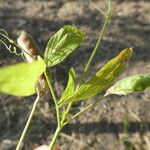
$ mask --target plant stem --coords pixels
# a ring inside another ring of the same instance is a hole
[[[51,76],[50,72],[47,70],[44,72],[44,76],[45,75],[49,88],[52,95],[52,97],[54,101],[56,110],[57,120],[58,126],[60,126],[60,116],[58,104],[56,96],[54,90],[52,83]]]
[[[61,123],[60,117],[60,113],[58,105],[58,103],[55,93],[52,83],[52,80],[50,72],[49,73],[48,68],[44,73],[45,76],[49,87],[50,91],[52,95],[53,100],[54,100],[56,112],[57,118],[57,128],[51,142],[50,142],[49,146],[49,150],[53,150],[54,145],[62,128]]]
[[[69,123],[75,118],[77,117],[84,112],[90,108],[94,106],[103,99],[106,97],[101,97],[101,98],[94,102],[90,104],[85,107],[80,111],[74,115],[63,124],[63,126],[64,126]]]
[[[63,116],[62,117],[61,124],[63,124],[67,117],[70,111],[73,104],[73,102],[69,103],[69,104]]]
[[[40,98],[40,96],[38,95],[34,103],[30,114],[25,126],[21,136],[17,145],[16,150],[20,150],[22,146],[22,143],[25,137],[30,124],[34,114],[37,104]]]
[[[97,42],[89,59],[86,65],[83,73],[79,82],[78,86],[76,87],[80,87],[81,86],[83,81],[87,74],[90,68],[90,66],[98,50],[101,46],[101,42],[103,37],[108,23],[110,19],[110,16],[111,12],[108,8],[108,10],[104,16],[105,16],[105,20],[101,31],[98,38]],[[110,2],[109,3],[110,5]]]
[[[108,12],[112,13],[111,12],[111,6],[112,0],[109,0],[108,7]]]
[[[102,9],[98,8],[96,4],[91,0],[88,1],[98,10],[98,11],[104,15],[105,15],[105,13]]]
[[[50,142],[49,146],[49,150],[53,150],[54,145],[58,137],[60,132],[62,129],[66,124],[64,126],[64,122],[65,122],[71,108],[73,103],[70,103],[67,108],[63,116],[62,117],[60,124],[61,125],[58,125],[54,135],[51,142]]]
[[[53,150],[53,148],[58,137],[60,132],[62,129],[62,127],[57,127],[57,128],[51,142],[49,146],[49,150]]]

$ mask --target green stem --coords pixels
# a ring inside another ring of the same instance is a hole
[[[90,104],[85,107],[80,111],[74,115],[63,124],[63,126],[67,125],[69,123],[74,119],[84,112],[90,108],[92,108],[94,106],[103,99],[106,97],[101,97],[101,98],[94,102]]]
[[[57,127],[57,128],[51,142],[49,146],[49,150],[53,150],[55,144],[60,132],[62,129],[62,127]]]
[[[108,12],[111,13],[111,6],[112,0],[109,0],[108,7]]]
[[[79,82],[78,86],[77,87],[81,86],[83,81],[87,74],[90,68],[90,66],[98,50],[101,46],[101,42],[103,37],[108,23],[110,19],[110,13],[111,13],[109,9],[105,15],[105,20],[101,31],[99,35],[99,37],[96,44],[90,57],[86,65],[83,73]]]
[[[33,117],[37,104],[40,98],[40,96],[38,95],[34,103],[30,114],[25,126],[21,136],[17,145],[16,150],[20,150],[22,148],[22,144],[25,137],[27,133],[27,131],[31,123],[31,121]]]
[[[62,128],[61,123],[60,117],[60,113],[58,105],[58,103],[54,90],[52,83],[51,75],[49,71],[48,72],[48,68],[44,73],[45,76],[49,87],[50,91],[52,95],[53,100],[54,100],[56,112],[57,118],[57,123],[58,125],[54,135],[51,142],[50,142],[49,146],[49,150],[53,150],[54,145]]]
[[[49,88],[52,95],[52,97],[54,101],[56,110],[57,120],[58,125],[60,128],[60,122],[61,124],[60,119],[60,114],[57,100],[54,90],[52,83],[51,76],[50,72],[47,70],[44,72],[44,76],[45,75]]]
[[[98,10],[98,11],[104,15],[105,15],[105,13],[102,9],[98,8],[96,4],[91,0],[88,1]]]
[[[59,127],[58,125],[57,128],[51,142],[50,142],[49,146],[49,150],[53,150],[53,148],[58,137],[60,132],[65,125],[64,124],[65,120],[66,121],[68,115],[73,103],[70,103],[67,108],[63,116],[62,117]]]
[[[73,104],[73,102],[69,103],[69,104],[65,112],[62,117],[61,124],[63,124],[67,117],[70,111]]]

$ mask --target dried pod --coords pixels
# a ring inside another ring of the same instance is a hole
[[[18,45],[24,50],[24,56],[27,61],[27,62],[31,62],[35,60],[37,60],[38,56],[43,57],[41,52],[37,45],[34,41],[32,37],[25,31],[21,31],[19,36],[17,40]],[[45,77],[43,73],[39,78],[36,85],[36,88],[39,95],[44,95],[45,91],[46,93],[47,87],[47,82]]]
[[[25,51],[24,54],[25,57],[28,62],[33,62],[31,61],[36,60],[38,55],[42,57],[42,54],[39,49],[37,45],[34,41],[32,37],[25,31],[20,31],[20,34],[17,40],[18,45]]]

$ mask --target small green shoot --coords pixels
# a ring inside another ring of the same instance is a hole
[[[44,95],[46,90],[45,85],[48,85],[51,94],[54,102],[56,111],[57,127],[53,137],[49,145],[49,150],[53,150],[55,143],[58,138],[59,134],[64,127],[74,119],[87,110],[93,107],[107,96],[112,94],[123,95],[139,91],[142,91],[150,87],[150,74],[138,75],[126,78],[118,82],[109,88],[112,84],[117,78],[125,69],[131,57],[133,52],[132,48],[127,48],[119,53],[116,57],[109,61],[100,69],[92,76],[87,78],[88,73],[90,70],[91,64],[97,52],[100,48],[103,37],[112,14],[111,9],[111,0],[109,0],[107,9],[103,11],[104,10],[98,9],[103,15],[104,19],[104,23],[101,30],[96,44],[87,62],[79,80],[75,86],[75,80],[76,76],[73,68],[70,69],[68,82],[66,87],[60,98],[56,95],[51,73],[51,68],[61,62],[73,52],[83,41],[86,35],[76,27],[68,25],[63,27],[48,41],[44,55],[44,60],[37,56],[43,56],[40,50],[37,52],[36,44],[33,40],[31,36],[25,32],[22,32],[24,36],[23,41],[20,35],[19,37],[18,44],[10,38],[5,30],[0,29],[0,36],[6,40],[11,44],[7,45],[4,41],[0,39],[0,42],[12,53],[23,56],[29,63],[22,63],[8,67],[2,68],[0,70],[0,92],[18,96],[29,96],[37,92],[37,97],[34,103],[30,114],[24,129],[17,145],[16,150],[21,150],[23,146],[22,144],[26,135],[31,122],[38,102],[41,96]],[[73,106],[74,102],[79,102],[82,100],[87,100],[92,97],[106,90],[106,94],[101,96],[97,101],[92,99],[90,104],[82,107],[79,111],[74,114],[71,114],[71,110]],[[128,129],[128,121],[125,117],[124,121],[126,133]],[[20,52],[21,53],[17,53],[16,48],[19,48]],[[32,62],[30,64],[27,58],[29,57]],[[126,141],[125,145],[128,145],[128,141]],[[40,93],[44,88],[44,92]],[[129,147],[133,143],[129,143]],[[37,89],[37,84],[39,85]],[[24,46],[26,49],[25,51]]]

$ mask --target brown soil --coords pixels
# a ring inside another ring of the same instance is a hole
[[[67,80],[67,72],[72,65],[79,76],[96,42],[99,30],[103,22],[102,15],[86,0],[15,0],[1,0],[0,5],[0,28],[5,29],[16,40],[18,30],[23,29],[30,33],[43,51],[47,41],[57,30],[67,24],[75,25],[77,26],[86,33],[86,40],[77,51],[56,67],[52,69],[55,78],[54,78],[59,94]],[[148,150],[150,145],[150,92],[148,91],[143,92],[123,97],[113,96],[108,98],[104,101],[80,116],[64,129],[57,142],[62,150]],[[141,73],[148,73],[150,70],[150,0],[113,0],[113,6],[114,14],[111,20],[106,34],[103,40],[101,48],[96,57],[90,72],[91,74],[99,68],[109,59],[113,57],[121,50],[127,47],[134,47],[134,56],[126,71],[122,74],[121,78],[130,75]],[[35,97],[25,98],[9,96],[1,93],[0,98],[0,150],[14,150],[32,106]],[[27,137],[26,136],[24,150],[31,150],[39,145],[48,144],[55,130],[56,126],[54,105],[49,94],[48,94],[42,98],[39,104]],[[21,61],[21,58],[17,57],[10,53],[1,46],[0,57],[0,66],[3,66]],[[104,0],[95,1],[97,7],[103,8],[107,1]],[[128,131],[125,130],[125,125],[123,121],[125,117],[129,119],[129,124]],[[73,112],[77,111],[81,104],[82,106],[89,101],[78,104],[74,107]]]

